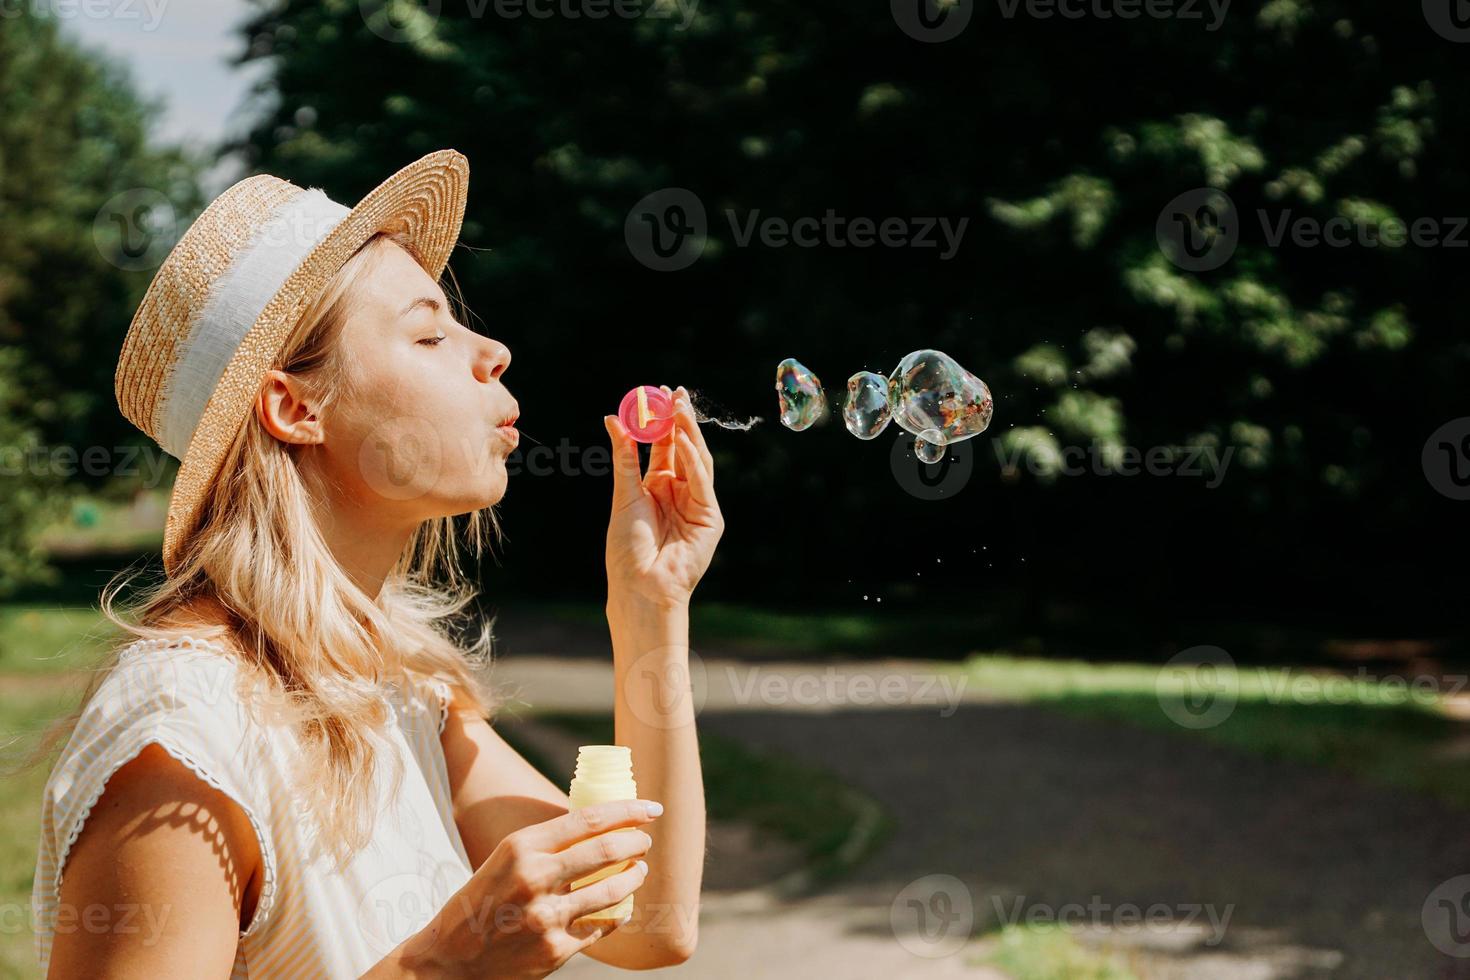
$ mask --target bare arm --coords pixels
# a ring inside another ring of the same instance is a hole
[[[637,702],[630,704],[623,691],[640,691],[639,686],[618,684],[616,700],[617,743],[632,746],[639,797],[664,802],[664,816],[643,829],[653,838],[648,875],[634,902],[634,919],[585,950],[591,958],[633,970],[671,965],[689,958],[697,938],[698,893],[704,858],[704,802],[691,709],[686,723],[676,733],[638,720],[649,715]],[[451,713],[442,738],[454,804],[454,817],[473,867],[479,867],[510,834],[567,812],[567,794],[524,760],[479,716],[458,706]],[[642,649],[651,639],[647,621],[609,610],[614,649]],[[678,618],[655,620],[678,629]],[[692,771],[683,768],[692,757]],[[675,741],[672,751],[663,744]]]
[[[689,958],[697,947],[699,903],[706,844],[705,798],[689,670],[689,622],[687,605],[661,606],[615,596],[610,598],[607,610],[614,654],[616,743],[631,747],[639,796],[663,802],[666,812],[649,832],[653,837],[649,875],[635,902],[635,917],[622,939],[644,939],[654,949],[666,950],[676,963]]]
[[[48,977],[55,978],[151,978],[161,976],[229,977],[241,928],[253,913],[260,882],[260,849],[245,813],[232,799],[207,784],[157,744],[150,744],[112,775],[66,859]]]

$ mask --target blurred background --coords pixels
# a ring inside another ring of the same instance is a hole
[[[1470,420],[1464,391],[1470,215],[1470,25],[1453,0],[1394,5],[1320,0],[893,0],[892,4],[564,0],[246,2],[242,0],[26,1],[0,11],[0,728],[23,739],[75,700],[80,672],[107,646],[96,595],[120,567],[155,569],[174,463],[119,415],[111,386],[119,346],[152,273],[201,208],[234,180],[263,170],[350,204],[399,167],[442,146],[466,153],[472,169],[468,210],[451,269],[477,328],[509,345],[524,438],[500,512],[507,537],[477,570],[500,644],[497,678],[520,694],[505,733],[564,784],[577,739],[609,731],[602,549],[610,487],[602,419],[636,383],[687,385],[712,415],[763,420],[743,433],[706,425],[729,529],[694,604],[712,839],[706,927],[689,975],[1065,977],[1470,977],[1470,736],[1465,613]],[[843,429],[845,380],[926,347],[943,351],[991,386],[992,426],[926,465],[895,425],[865,442]],[[0,975],[33,976],[27,916],[42,771],[0,792]],[[824,423],[796,433],[778,423],[774,370],[794,356],[821,378],[832,410]]]

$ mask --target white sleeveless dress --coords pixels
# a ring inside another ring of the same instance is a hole
[[[251,921],[239,936],[232,977],[357,977],[424,925],[470,877],[470,864],[452,814],[448,778],[440,738],[447,715],[449,688],[441,681],[416,682],[409,691],[389,683],[382,691],[394,714],[386,733],[372,734],[379,745],[402,760],[403,774],[397,797],[391,797],[393,766],[385,757],[377,767],[377,823],[373,839],[340,874],[335,871],[292,789],[303,777],[294,766],[298,753],[290,732],[247,713],[235,690],[239,668],[228,653],[206,641],[188,638],[170,641],[137,641],[122,652],[118,665],[91,699],[46,783],[42,805],[42,828],[32,899],[36,952],[44,976],[57,930],[85,928],[85,921],[69,909],[58,915],[58,895],[69,851],[111,774],[155,742],[242,808],[254,828],[263,864],[263,884]],[[130,924],[142,940],[158,930],[140,916]]]

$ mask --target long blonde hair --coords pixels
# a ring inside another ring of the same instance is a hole
[[[138,590],[125,612],[117,608],[118,595],[139,573],[124,569],[101,593],[101,613],[124,634],[98,667],[77,709],[50,728],[31,757],[36,762],[74,728],[89,700],[117,662],[120,651],[135,639],[194,638],[214,642],[237,657],[253,688],[287,717],[301,744],[300,766],[321,834],[341,868],[371,838],[374,820],[372,791],[378,759],[367,733],[389,720],[377,686],[386,679],[444,681],[460,700],[488,716],[495,704],[482,670],[491,656],[491,624],[472,616],[476,589],[460,574],[457,518],[445,517],[421,523],[375,598],[369,596],[350,579],[329,550],[312,515],[313,489],[294,456],[301,448],[273,438],[252,411],[231,445],[197,526],[181,550],[174,575]],[[383,249],[393,241],[422,261],[404,235],[386,233],[375,236],[348,260],[288,337],[275,366],[302,379],[324,410],[340,397],[351,378],[340,333],[353,307],[353,287],[372,272]],[[477,558],[485,551],[487,528],[500,538],[494,507],[471,512],[462,529]],[[190,603],[203,598],[226,611],[228,624],[204,624],[183,617]],[[393,776],[395,793],[403,774],[400,765]],[[455,641],[468,625],[472,640]],[[450,301],[463,307],[457,288]]]

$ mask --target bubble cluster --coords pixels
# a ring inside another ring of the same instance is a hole
[[[778,396],[779,413],[782,424],[794,431],[803,431],[824,417],[827,409],[825,393],[817,376],[794,358],[786,358],[777,365],[775,385]]]
[[[934,463],[942,459],[948,445],[979,435],[989,426],[994,410],[993,397],[986,383],[943,352],[924,348],[905,355],[888,378],[870,371],[855,372],[848,380],[842,415],[847,429],[857,438],[868,440],[878,437],[891,420],[916,437],[914,452],[923,462]],[[792,357],[778,364],[776,384],[782,423],[796,432],[806,428],[821,418],[826,409],[825,395],[815,375]]]
[[[870,440],[877,437],[888,426],[892,416],[888,381],[882,375],[868,371],[861,371],[852,375],[847,382],[847,393],[843,409],[843,418],[848,431],[859,439]]]
[[[994,410],[993,397],[986,383],[942,351],[923,349],[909,353],[901,360],[888,379],[889,397],[894,419],[901,428],[916,436],[915,453],[926,462],[938,462],[948,445],[980,434],[989,426]]]

